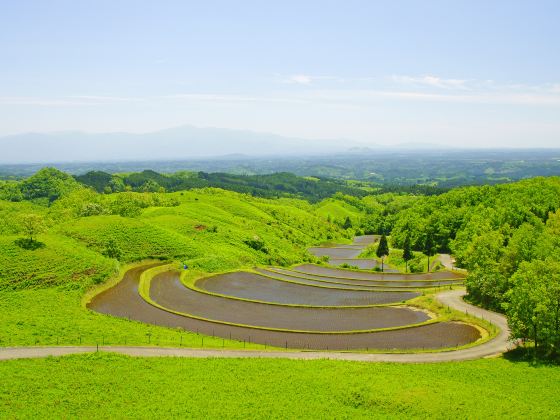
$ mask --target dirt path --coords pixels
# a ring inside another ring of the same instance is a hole
[[[484,344],[467,349],[446,352],[432,353],[402,354],[370,354],[343,352],[291,351],[258,351],[224,350],[146,347],[105,346],[99,347],[99,351],[115,352],[132,356],[153,357],[163,357],[167,356],[201,358],[213,357],[228,358],[278,358],[303,360],[324,359],[372,362],[423,363],[469,360],[497,355],[512,348],[513,344],[508,341],[509,332],[506,317],[471,305],[463,301],[464,290],[453,290],[440,293],[436,296],[442,303],[458,310],[489,320],[500,328],[501,332],[496,338]],[[33,358],[92,352],[98,349],[92,346],[58,346],[54,347],[16,347],[0,349],[0,360],[24,358]]]

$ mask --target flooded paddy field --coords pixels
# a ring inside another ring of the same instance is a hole
[[[436,287],[460,283],[462,279],[421,280],[418,280],[413,277],[407,277],[395,279],[385,277],[383,280],[366,279],[362,279],[347,277],[329,277],[305,273],[281,268],[272,268],[268,269],[259,269],[261,273],[273,276],[280,274],[284,276],[292,277],[297,280],[304,279],[339,285],[339,284],[367,288],[377,288],[381,287],[394,288],[423,288]]]
[[[199,317],[218,321],[269,328],[278,329],[313,331],[336,331],[367,330],[392,327],[396,327],[420,323],[431,319],[425,312],[402,307],[322,308],[312,308],[281,306],[230,299],[202,293],[185,287],[180,281],[177,272],[167,272],[158,275],[152,280],[150,294],[151,298],[160,305],[173,311],[182,312]]]
[[[439,280],[456,279],[463,280],[465,275],[457,272],[443,271],[428,273],[412,273],[408,274],[398,273],[383,273],[375,272],[353,271],[312,264],[302,264],[292,268],[293,271],[309,274],[346,279],[379,280],[379,281],[388,280]]]
[[[283,281],[279,281],[253,273],[245,272],[233,272],[199,279],[196,283],[196,287],[210,292],[242,298],[277,303],[288,304],[332,306],[353,306],[398,303],[419,296],[420,292],[412,291],[400,292],[360,291],[337,289],[327,289],[320,287],[314,287],[303,284],[296,284]]]
[[[94,297],[88,307],[99,312],[152,324],[184,329],[202,334],[263,344],[271,346],[301,349],[334,350],[367,349],[388,350],[435,349],[459,346],[475,341],[481,337],[477,327],[457,322],[438,322],[416,326],[408,326],[429,318],[423,311],[414,311],[407,308],[392,307],[320,309],[312,308],[288,308],[295,311],[273,311],[279,306],[237,301],[222,297],[205,295],[186,288],[179,280],[179,274],[171,271],[154,277],[151,292],[153,297],[168,310],[159,308],[145,301],[138,293],[139,276],[150,265],[129,270],[118,284]],[[315,303],[326,302],[337,303],[359,301],[364,297],[339,289],[327,289],[327,293],[337,293],[336,297],[324,300],[324,290],[309,299]],[[197,314],[216,317],[228,322],[247,322],[249,326],[239,326],[193,318],[168,312],[172,309],[192,313],[196,308]],[[251,281],[254,286],[256,281],[268,284],[259,292],[263,298],[274,291],[269,287],[277,281],[268,279],[264,280],[253,277]],[[372,332],[351,332],[358,329],[384,326],[392,326],[405,323],[406,327]],[[299,331],[305,328],[320,328],[319,332],[289,332],[265,328],[296,326]],[[390,299],[391,293],[383,292],[365,292],[372,295],[380,295],[373,298],[365,298],[368,303]],[[286,301],[291,294],[298,294],[295,290],[288,291],[284,286],[279,286],[286,295],[278,300]],[[285,283],[302,289],[301,296],[315,287]],[[412,292],[405,292],[402,297],[411,297]],[[211,287],[212,282],[208,281],[201,286]],[[328,332],[343,328],[341,332]],[[238,303],[251,304],[241,307]],[[236,302],[235,306],[229,305],[232,301]],[[256,310],[257,306],[265,309]]]

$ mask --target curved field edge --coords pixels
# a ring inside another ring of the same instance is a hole
[[[296,333],[308,333],[313,334],[336,335],[350,334],[371,333],[415,328],[427,325],[442,322],[437,319],[432,319],[419,323],[396,327],[356,330],[327,331],[305,330],[268,327],[230,322],[222,320],[215,320],[167,308],[153,300],[150,295],[151,282],[155,276],[167,271],[178,271],[168,266],[164,266],[147,269],[140,276],[139,293],[146,302],[159,309],[181,316],[198,320],[219,324],[260,330]]]
[[[338,284],[346,286],[353,286],[362,287],[362,290],[383,291],[389,289],[394,292],[403,291],[407,291],[419,289],[426,289],[436,287],[448,286],[450,284],[455,284],[462,283],[464,280],[454,279],[445,279],[437,280],[438,283],[449,281],[455,282],[442,285],[432,286],[417,286],[395,285],[390,286],[384,285],[379,285],[374,283],[386,283],[394,280],[363,280],[370,283],[360,285],[353,283],[349,283],[342,281],[333,281],[336,280],[361,280],[363,279],[354,279],[341,277],[331,276],[311,275],[314,277],[305,277],[310,273],[304,273],[294,270],[287,270],[283,269],[283,271],[290,271],[290,273],[282,272],[278,268],[268,268],[265,270],[278,274],[282,274],[291,277],[311,280],[328,284]],[[402,283],[423,282],[423,280],[400,280],[395,282]],[[315,277],[319,277],[323,279],[313,278]]]
[[[200,280],[206,278],[234,272],[245,272],[254,274],[276,281],[282,281],[299,285],[313,287],[321,287],[321,286],[291,282],[264,274],[251,269],[239,269],[210,274],[206,273],[189,271],[181,273],[180,279],[182,284],[186,287],[194,291],[212,296],[229,299],[277,306],[330,309],[335,308],[345,308],[350,309],[357,308],[380,307],[407,307],[406,303],[409,299],[398,302],[392,303],[361,305],[321,305],[295,304],[266,301],[235,296],[210,291],[198,287],[196,283]],[[346,290],[353,291],[353,289],[334,289],[337,290]],[[359,291],[371,292],[373,291],[359,289]],[[375,291],[376,294],[381,291]]]
[[[431,353],[457,351],[478,346],[494,339],[501,331],[497,326],[488,321],[464,313],[441,304],[432,294],[417,297],[407,301],[407,306],[411,306],[427,312],[435,318],[423,323],[404,326],[362,331],[330,332],[320,332],[310,331],[311,333],[326,334],[356,334],[370,332],[377,332],[415,328],[428,324],[443,322],[456,322],[474,326],[480,333],[482,337],[473,342],[459,346],[434,349],[398,349],[390,350],[382,349],[352,350],[348,352],[357,353]],[[168,309],[153,301],[149,295],[151,281],[156,275],[169,270],[177,270],[177,264],[170,264],[163,267],[158,267],[146,270],[142,275],[139,287],[139,291],[143,299],[148,303],[158,308],[174,314],[205,320],[210,322],[214,321]],[[189,271],[180,274],[181,282],[187,287],[188,283],[205,277],[205,273]],[[257,329],[293,332],[297,333],[303,331],[255,327],[219,321],[215,323],[236,326],[240,326]],[[453,291],[459,287],[448,288]],[[400,306],[389,304],[383,306]]]
[[[413,307],[427,312],[433,319],[439,322],[461,322],[475,327],[481,333],[481,338],[471,343],[456,347],[452,347],[433,350],[419,350],[413,352],[436,352],[451,351],[465,349],[477,346],[485,343],[497,337],[501,330],[498,326],[488,321],[446,306],[439,302],[434,294],[442,289],[451,290],[463,289],[462,285],[447,285],[440,287],[421,290],[422,295],[399,303],[394,303],[371,305],[366,306],[376,306]],[[232,272],[232,270],[221,273],[206,273],[188,270],[181,273],[180,279],[184,286],[194,290],[221,297],[231,298],[230,296],[218,294],[201,289],[196,287],[196,282],[201,279],[207,277]],[[378,352],[387,353],[410,353],[410,350],[381,350]],[[243,271],[252,272],[267,277],[274,278],[253,270],[240,269],[236,272]],[[235,299],[245,300],[251,302],[269,304],[271,303],[235,297]],[[402,329],[408,326],[393,328],[387,328],[387,330],[396,329]],[[279,281],[291,282],[283,279],[276,279]],[[322,287],[324,286],[306,285],[312,287]],[[361,350],[352,350],[352,352],[361,352]],[[290,305],[304,307],[307,305]],[[377,352],[375,350],[367,352]],[[315,306],[308,306],[312,308]]]
[[[337,266],[326,266],[326,268],[330,268],[334,270],[338,270],[342,273],[347,272],[350,274],[353,272],[358,273],[368,273],[387,276],[410,276],[431,274],[435,273],[412,273],[390,272],[374,272],[370,270],[364,270],[348,268],[341,268]],[[454,280],[455,281],[464,281],[466,278],[457,277],[455,278],[429,279],[421,279],[397,280],[400,282],[416,282],[420,281],[425,282],[437,282]],[[328,278],[354,280],[366,280],[374,283],[377,282],[387,281],[388,280],[363,279],[352,277],[347,277],[324,274],[314,274],[315,276]],[[294,272],[305,275],[310,273],[297,269],[302,264],[296,264],[289,267],[288,269]],[[451,272],[448,270],[443,270],[436,272],[438,273],[445,272],[454,274],[463,274],[455,271]],[[319,267],[325,267],[325,265],[317,264],[309,264]],[[286,267],[270,267],[273,269],[286,269]]]
[[[146,264],[163,264],[161,260],[143,260],[145,261],[123,265],[105,283],[92,287],[85,294],[81,289],[72,290],[49,288],[33,290],[7,291],[0,291],[0,347],[28,346],[35,347],[60,345],[65,346],[117,345],[132,346],[160,346],[200,348],[221,348],[262,350],[266,346],[256,343],[244,343],[240,341],[218,338],[181,329],[155,325],[99,313],[86,307],[88,301],[98,294],[118,283],[129,269]]]
[[[396,293],[401,292],[405,293],[410,292],[416,290],[411,288],[407,289],[402,289],[381,288],[375,289],[371,288],[349,287],[352,286],[358,286],[356,285],[351,285],[340,283],[317,280],[318,284],[303,283],[297,280],[298,278],[302,279],[313,280],[302,276],[303,277],[291,276],[287,275],[287,277],[293,277],[295,280],[289,280],[285,278],[281,278],[272,276],[266,273],[260,272],[260,271],[251,270],[256,274],[273,280],[300,285],[319,288],[327,289],[351,291],[369,292],[373,293],[382,292],[394,292]],[[336,284],[343,286],[350,286],[348,287],[337,287]],[[280,272],[275,274],[281,274]]]

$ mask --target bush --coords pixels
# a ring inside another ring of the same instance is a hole
[[[244,243],[254,250],[262,252],[269,255],[269,251],[264,242],[259,236],[255,235],[252,239],[247,239],[243,241]]]

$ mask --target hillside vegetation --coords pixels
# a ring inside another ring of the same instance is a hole
[[[278,173],[263,175],[239,175],[224,173],[186,172],[178,172],[171,174],[161,174],[151,170],[145,170],[141,172],[118,174],[111,174],[100,171],[92,171],[74,178],[83,185],[92,187],[97,191],[106,193],[128,191],[153,192],[176,191],[210,187],[220,188],[261,197],[275,198],[282,197],[295,197],[318,201],[339,192],[352,195],[363,196],[367,194],[363,189],[340,180],[301,177],[288,173]]]
[[[20,202],[0,201],[0,313],[3,323],[0,340],[5,345],[9,339],[12,344],[32,344],[36,340],[66,340],[75,344],[79,340],[96,342],[105,330],[105,339],[122,342],[123,338],[145,344],[148,330],[166,343],[164,328],[157,328],[91,313],[79,304],[85,291],[117,274],[123,264],[148,259],[169,259],[185,262],[189,267],[211,272],[269,264],[287,265],[313,259],[306,251],[307,247],[331,240],[346,240],[354,233],[327,221],[315,212],[314,206],[305,201],[289,198],[272,200],[216,189],[203,189],[172,193],[148,193],[126,192],[114,194],[101,194],[84,187],[72,178],[49,168],[18,184],[34,193],[24,196]],[[28,227],[30,215],[35,238],[30,241]],[[177,343],[178,334],[172,334],[172,342]],[[192,337],[192,346],[199,339]]]
[[[375,193],[352,195],[337,192],[319,202],[315,193],[307,201],[291,197],[268,199],[252,195],[212,188],[191,189],[173,192],[112,192],[97,185],[104,193],[86,187],[76,178],[51,168],[45,168],[28,179],[7,182],[0,186],[0,261],[0,290],[8,291],[53,288],[59,293],[76,292],[75,299],[88,288],[109,278],[121,264],[147,259],[173,259],[208,273],[258,265],[287,265],[315,260],[306,250],[309,246],[327,242],[346,242],[355,234],[386,234],[391,247],[388,259],[401,268],[407,265],[415,271],[425,270],[427,257],[440,253],[454,253],[458,266],[468,269],[467,287],[471,301],[508,313],[515,336],[531,340],[547,354],[557,354],[560,342],[560,178],[535,178],[504,185],[460,188],[438,195],[417,195],[406,193]],[[95,175],[111,185],[118,177],[128,189],[140,188],[148,182],[172,182],[175,177],[146,172],[124,175]],[[286,174],[259,178],[264,190],[277,191],[277,180],[300,179]],[[244,180],[242,189],[257,178],[216,177],[207,179]],[[409,244],[411,260],[405,263],[402,249]],[[296,184],[288,195],[300,194]],[[308,179],[308,183],[320,186],[322,181]],[[376,254],[372,247],[363,256]],[[182,187],[180,182],[171,189]]]

